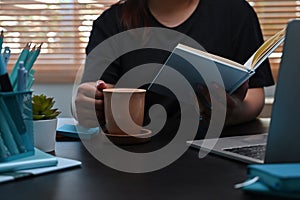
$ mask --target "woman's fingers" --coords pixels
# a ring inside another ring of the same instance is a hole
[[[99,123],[103,124],[104,120],[103,101],[103,96],[102,91],[97,90],[98,84],[94,82],[90,82],[88,83],[83,83],[83,84],[79,86],[77,95],[75,101],[77,117],[78,122],[82,125],[88,127],[92,127],[99,126]]]
[[[106,83],[104,81],[100,80],[99,79],[96,83],[96,86],[95,99],[103,99],[103,94],[102,90],[107,88]]]
[[[98,123],[97,114],[95,110],[91,112],[90,110],[83,108],[85,109],[78,108],[77,113],[77,119],[80,125],[81,125],[85,127],[94,127],[98,126]]]

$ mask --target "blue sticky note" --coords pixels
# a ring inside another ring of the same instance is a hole
[[[68,137],[79,138],[89,138],[98,133],[99,133],[99,127],[91,128],[85,128],[81,126],[77,125],[69,124],[64,124],[64,125],[56,129],[57,134],[63,135]]]

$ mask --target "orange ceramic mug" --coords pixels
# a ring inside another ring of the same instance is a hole
[[[146,90],[142,89],[128,88],[110,88],[103,90],[104,98],[104,107],[106,127],[109,134],[122,135],[133,135],[140,134],[141,132],[144,119],[144,114],[145,98]]]

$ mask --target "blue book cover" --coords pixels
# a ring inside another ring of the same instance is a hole
[[[57,165],[57,161],[58,162],[56,157],[47,153],[41,151],[35,148],[34,155],[25,157],[19,159],[11,160],[13,161],[1,162],[0,165],[0,173],[14,171],[28,169],[53,166]]]

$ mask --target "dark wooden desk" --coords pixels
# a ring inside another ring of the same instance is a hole
[[[258,199],[257,195],[246,194],[239,190],[232,189],[234,184],[245,180],[246,176],[246,164],[211,155],[203,159],[198,159],[198,151],[194,149],[190,149],[184,153],[182,157],[172,164],[165,168],[154,172],[142,174],[132,174],[116,171],[106,166],[94,159],[79,141],[71,142],[57,142],[56,147],[56,155],[79,160],[83,163],[81,167],[16,181],[5,183],[0,185],[0,194],[1,200],[9,199],[12,200],[23,199],[28,200],[43,199],[52,200],[85,199],[89,200],[98,199],[131,199],[206,199]],[[253,133],[254,129],[262,131],[266,131],[268,126],[269,120],[260,120],[237,127],[233,127],[224,131],[231,134],[237,133],[238,129],[244,132]],[[271,199],[269,196],[262,199]]]

